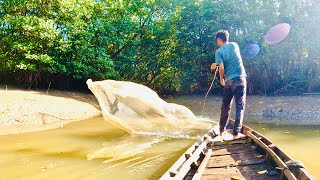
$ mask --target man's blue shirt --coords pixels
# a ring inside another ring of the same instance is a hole
[[[218,64],[223,64],[224,66],[225,80],[227,81],[234,78],[239,77],[246,77],[246,73],[244,68],[243,63],[241,56],[239,47],[237,43],[233,42],[229,42],[218,49],[215,53],[215,63]]]

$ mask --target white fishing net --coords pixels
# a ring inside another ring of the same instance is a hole
[[[161,99],[156,92],[145,86],[131,82],[110,80],[98,81],[93,82],[90,78],[87,82],[88,87],[96,97],[100,105],[104,119],[116,126],[126,131],[131,133],[139,131],[158,130],[165,131],[171,128],[188,128],[188,126],[194,126],[194,124],[197,120],[196,116],[185,106],[169,103]]]

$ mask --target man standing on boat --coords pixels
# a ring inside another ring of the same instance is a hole
[[[220,136],[226,128],[228,121],[233,100],[235,98],[236,107],[236,111],[235,122],[233,130],[233,134],[234,138],[240,138],[241,135],[239,133],[241,132],[244,113],[246,101],[246,88],[247,84],[246,79],[246,73],[244,68],[240,51],[238,44],[234,42],[229,42],[229,34],[227,30],[221,30],[216,33],[215,39],[219,47],[219,48],[215,53],[215,62],[211,66],[212,70],[219,68],[220,79],[220,83],[224,89],[223,90],[223,98],[221,110],[220,123],[219,122],[220,130]]]

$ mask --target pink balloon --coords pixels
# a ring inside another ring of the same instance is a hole
[[[274,44],[278,43],[282,41],[287,37],[289,33],[291,28],[290,24],[286,23],[281,23],[277,25],[272,27],[266,34],[265,37],[265,42],[268,44]]]

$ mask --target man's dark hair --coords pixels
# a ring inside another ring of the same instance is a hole
[[[216,33],[215,40],[217,40],[219,38],[220,39],[224,42],[225,42],[229,40],[229,34],[227,30],[221,30]]]

